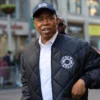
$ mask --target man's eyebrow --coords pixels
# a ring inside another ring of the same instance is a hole
[[[42,16],[36,16],[38,17],[34,17],[34,19],[43,18]]]

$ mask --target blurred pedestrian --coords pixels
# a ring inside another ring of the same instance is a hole
[[[66,28],[66,24],[64,19],[62,17],[58,16],[57,17],[58,21],[57,19],[57,27],[58,33],[66,35],[68,34],[65,32]]]
[[[1,77],[5,77],[6,73],[6,69],[8,66],[6,60],[5,62],[1,56],[0,59],[0,77],[3,76]]]
[[[7,73],[6,69],[8,66],[6,60],[5,62],[1,56],[0,59],[0,85],[2,86],[3,85],[7,75]]]
[[[21,51],[19,51],[15,54],[14,58],[14,62],[13,60],[14,65],[18,67],[19,70],[20,68],[20,61]]]
[[[12,59],[12,53],[13,52],[9,51],[7,53],[3,58],[3,59],[7,64],[8,65],[6,69],[5,68],[6,72],[5,83],[3,84],[8,85],[12,85],[12,82],[10,82],[11,74],[14,70],[13,66],[14,66]]]
[[[100,56],[95,49],[93,49],[91,45],[85,41],[70,37],[66,35],[61,35],[60,33],[58,34],[56,26],[57,22],[57,18],[55,8],[54,10],[53,5],[45,2],[42,2],[35,6],[33,10],[34,24],[36,29],[40,35],[39,39],[34,42],[31,42],[24,50],[21,56],[21,64],[22,78],[21,76],[22,84],[22,99],[20,100],[88,100],[88,88],[100,88]]]
[[[12,66],[13,65],[13,61],[11,60],[12,52],[10,51],[8,51],[6,55],[3,57],[4,61],[6,61],[8,65],[8,66]]]
[[[16,77],[15,81],[16,79],[16,85],[21,87],[22,85],[20,79],[21,74],[20,69],[20,61],[21,51],[18,51],[15,55],[14,60],[14,64],[15,68],[14,72],[15,72]]]

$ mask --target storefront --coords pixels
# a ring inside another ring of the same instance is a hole
[[[77,14],[81,14],[81,0],[67,0],[67,4],[69,5],[67,5],[69,13]]]
[[[100,0],[88,0],[89,15],[92,16],[100,16]]]
[[[83,23],[70,23],[69,21],[68,26],[68,35],[72,36],[77,38],[84,39],[84,32]]]
[[[12,36],[12,45],[13,49],[12,47],[13,52],[15,52],[19,50],[22,50],[27,42],[27,40],[29,32],[29,24],[27,22],[23,22],[15,21],[16,22],[13,21],[11,26]],[[1,56],[5,54],[8,49],[8,40],[7,33],[8,35],[7,30],[7,21],[1,21],[0,19],[0,48],[1,46],[0,50],[0,54]]]
[[[92,24],[90,24],[89,27],[90,41],[93,46],[99,50],[100,50],[100,25]]]

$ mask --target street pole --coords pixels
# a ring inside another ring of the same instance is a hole
[[[27,0],[27,4],[29,9],[28,10],[29,14],[28,19],[29,26],[29,30],[28,39],[30,43],[32,40],[32,34],[30,25],[31,21],[31,17],[30,10],[30,4],[29,0]]]
[[[7,15],[8,25],[8,50],[12,51],[12,39],[11,26],[11,19],[10,14]]]
[[[85,39],[87,42],[90,42],[89,29],[88,30],[89,22],[89,11],[87,3],[87,0],[82,0],[82,2],[83,6],[82,4],[84,18],[84,27]]]
[[[8,36],[8,50],[12,51],[12,38],[11,25],[11,18],[10,14],[7,14],[7,18],[8,22],[7,26]],[[9,4],[9,0],[6,0],[6,4]]]

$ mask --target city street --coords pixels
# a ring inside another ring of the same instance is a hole
[[[100,100],[100,90],[97,90],[93,89],[95,90],[90,90],[89,93],[89,100]]]
[[[11,89],[9,90],[0,90],[0,100],[21,100],[21,89]]]
[[[9,90],[0,90],[0,100],[22,100],[20,99],[21,97],[21,89],[11,89]],[[100,90],[90,90],[89,93],[89,100],[100,100]]]

